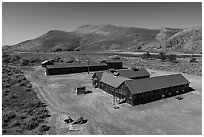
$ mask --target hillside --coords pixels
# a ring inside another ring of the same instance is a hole
[[[9,50],[32,51],[58,51],[65,50],[69,51],[74,50],[111,50],[116,49],[132,51],[160,51],[173,52],[196,53],[201,53],[202,43],[202,36],[201,27],[188,28],[184,29],[164,28],[158,30],[154,29],[139,28],[133,27],[123,27],[111,25],[84,25],[79,27],[75,30],[71,32],[68,32],[56,30],[52,30],[45,34],[37,38],[32,40],[28,40],[12,46],[8,48]]]

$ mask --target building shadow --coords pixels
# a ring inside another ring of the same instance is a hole
[[[118,103],[119,104],[121,104],[126,103],[126,100],[123,100]]]
[[[89,94],[93,92],[89,90],[87,90],[86,89],[85,94]]]

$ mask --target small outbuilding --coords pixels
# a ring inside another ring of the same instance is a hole
[[[107,64],[109,69],[122,69],[123,67],[123,62],[119,60],[104,60],[99,63],[106,63]]]
[[[54,62],[50,60],[46,60],[41,63],[41,64],[44,69],[47,65],[54,65]]]
[[[85,86],[81,86],[76,88],[75,89],[77,95],[80,94],[85,94],[86,92],[86,87]]]

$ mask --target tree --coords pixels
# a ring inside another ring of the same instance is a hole
[[[175,54],[171,54],[167,56],[170,62],[177,63],[177,56]]]
[[[166,53],[162,52],[159,53],[159,58],[164,62],[167,58]]]

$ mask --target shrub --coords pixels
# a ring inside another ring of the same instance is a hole
[[[72,63],[76,62],[76,59],[73,57],[72,57],[67,61],[65,62],[68,63]]]
[[[29,59],[23,58],[22,60],[21,58],[20,65],[23,66],[28,66],[30,63]]]
[[[42,125],[39,129],[40,132],[45,132],[49,130],[50,128],[50,127],[46,125]]]
[[[30,120],[26,123],[26,127],[25,128],[29,130],[35,129],[39,124],[38,122],[32,119]]]
[[[3,122],[6,123],[7,123],[12,119],[16,117],[16,115],[13,111],[9,111],[9,112],[3,114]]]
[[[190,59],[190,63],[197,63],[196,57],[195,59],[194,57]]]
[[[142,58],[144,59],[148,59],[152,56],[151,55],[148,51],[142,55]]]
[[[166,53],[162,52],[159,53],[159,58],[163,61],[165,61],[167,58]]]
[[[176,63],[177,61],[177,56],[174,54],[169,54],[171,55],[167,55],[168,60],[171,62]]]
[[[111,59],[115,60],[119,60],[121,58],[117,55],[114,55],[110,57]]]
[[[7,65],[10,61],[10,56],[6,53],[4,52],[2,56],[2,60],[4,64],[5,62]]]
[[[16,55],[12,56],[11,57],[11,61],[18,61],[22,58],[20,56]]]
[[[55,56],[54,59],[51,59],[55,62],[63,62],[62,58],[58,56]]]
[[[60,48],[55,48],[57,49],[52,49],[51,52],[58,52],[63,50]]]

